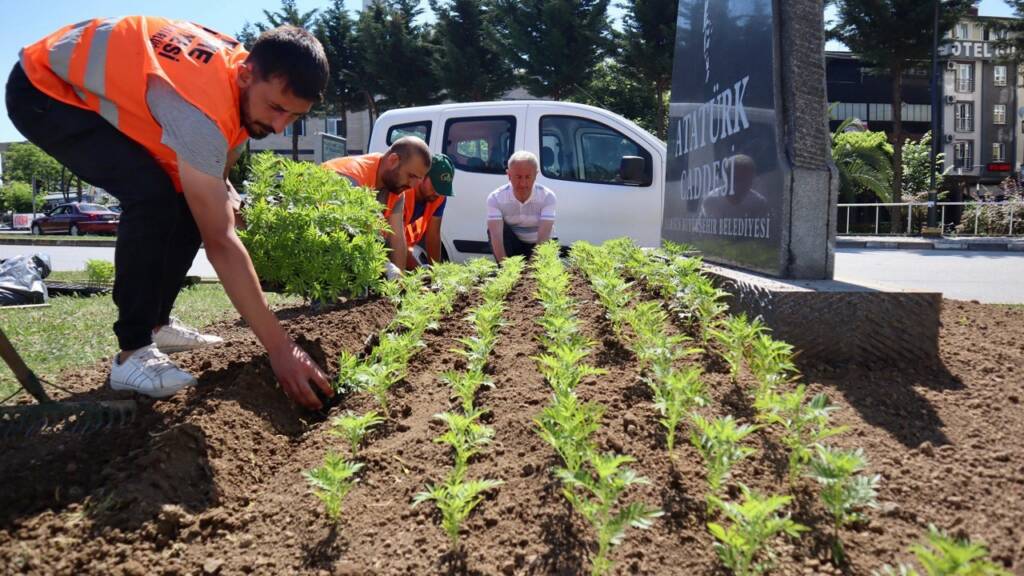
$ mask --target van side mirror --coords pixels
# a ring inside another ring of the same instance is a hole
[[[619,176],[622,182],[630,184],[640,185],[644,180],[646,164],[644,158],[636,156],[625,156],[621,158],[619,172]]]

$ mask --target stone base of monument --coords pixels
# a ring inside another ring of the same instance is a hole
[[[749,317],[761,316],[771,329],[774,337],[792,344],[799,352],[800,363],[810,362],[871,364],[937,361],[940,313],[942,301],[941,293],[890,290],[882,286],[861,285],[832,280],[783,280],[705,263],[705,271],[719,287],[730,294],[730,308],[733,313],[745,312]]]

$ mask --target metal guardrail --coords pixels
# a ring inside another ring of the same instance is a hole
[[[904,203],[841,203],[837,205],[839,221],[845,221],[845,235],[867,234],[876,236],[884,233],[879,230],[881,208],[891,208],[895,207],[907,209],[907,225],[905,233],[910,233],[913,229],[915,207],[927,209],[929,202],[908,202]],[[973,235],[978,236],[979,222],[982,210],[989,207],[998,207],[1009,206],[1009,225],[1008,234],[1013,237],[1015,226],[1015,214],[1019,213],[1024,214],[1024,202],[1016,201],[1002,201],[1000,202],[936,202],[935,207],[940,210],[938,223],[940,228],[945,232],[955,233],[955,223],[946,221],[946,208],[951,206],[972,207],[981,207],[982,209],[975,212],[973,219]],[[875,207],[874,232],[850,232],[851,215],[853,209]],[[892,234],[891,231],[884,234]]]

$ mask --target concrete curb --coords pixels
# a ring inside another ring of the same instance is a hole
[[[846,237],[839,237],[836,241],[836,248],[892,249],[897,250],[959,250],[997,252],[1024,252],[1024,239],[1008,239],[942,238],[936,239],[910,238],[894,238],[880,239],[876,237],[868,238]]]

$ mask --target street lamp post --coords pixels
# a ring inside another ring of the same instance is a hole
[[[930,181],[928,196],[928,202],[927,217],[928,227],[934,230],[936,226],[936,206],[937,196],[935,170],[941,144],[939,131],[941,106],[941,97],[939,92],[942,85],[940,81],[940,70],[938,58],[940,0],[933,0],[934,7],[932,61],[931,89],[932,99],[932,143],[929,169]]]

